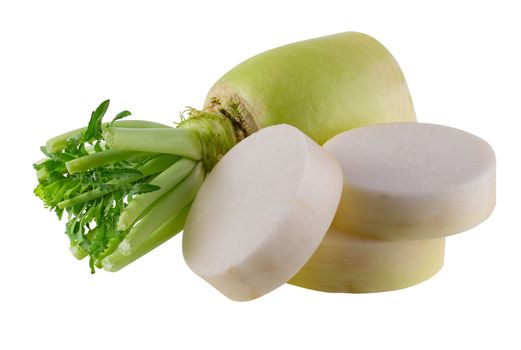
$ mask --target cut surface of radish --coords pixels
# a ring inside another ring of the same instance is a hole
[[[359,235],[388,240],[427,239],[446,236],[464,231],[478,224],[490,215],[495,205],[495,156],[491,147],[482,139],[461,130],[440,125],[417,123],[389,123],[356,128],[335,136],[324,145],[324,149],[334,155],[342,167],[344,179],[344,190],[333,225],[342,230]]]
[[[444,257],[445,238],[439,238],[428,240],[419,240],[395,241],[371,239],[350,234],[331,227],[319,247],[306,264],[288,283],[310,289],[328,292],[340,292],[359,293],[380,292],[401,289],[423,282],[437,273],[443,265]]]
[[[193,203],[185,226],[183,238],[183,252],[186,262],[193,271],[231,299],[241,301],[257,298],[285,283],[302,267],[317,248],[328,229],[336,211],[342,190],[342,172],[335,159],[299,130],[289,125],[278,125],[263,129],[243,140],[224,156],[206,178]]]

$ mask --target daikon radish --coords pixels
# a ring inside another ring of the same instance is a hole
[[[445,238],[438,238],[429,240],[407,241],[394,241],[366,238],[350,234],[331,227],[317,250],[306,264],[288,283],[310,289],[329,292],[340,292],[361,293],[390,291],[408,287],[426,280],[438,272],[443,265],[444,257]]]
[[[186,222],[183,238],[183,251],[186,262],[193,271],[231,299],[241,301],[254,299],[285,283],[300,270],[317,248],[328,229],[338,205],[342,187],[342,174],[337,162],[317,144],[297,129],[288,125],[279,125],[263,129],[247,138],[233,148],[218,162],[201,187],[193,203]]]
[[[353,234],[375,238],[393,240],[412,240],[436,238],[458,233],[471,228],[486,219],[491,213],[495,205],[495,156],[493,150],[484,140],[461,130],[445,126],[419,123],[389,123],[353,129],[335,136],[324,145],[325,149],[336,157],[343,169],[344,185],[342,197],[333,225],[342,230]]]
[[[131,115],[129,111],[120,112],[111,123],[101,122],[110,103],[107,99],[91,115],[88,127],[67,132],[49,140],[42,150],[47,158],[34,165],[39,183],[35,190],[46,206],[67,219],[66,232],[74,255],[79,259],[88,257],[92,273],[96,267],[109,266],[114,270],[114,260],[120,268],[129,264],[145,250],[149,251],[164,242],[163,238],[149,242],[148,237],[164,237],[153,230],[180,216],[181,204],[170,208],[171,215],[157,219],[155,211],[167,212],[169,208],[168,193],[180,191],[171,196],[182,197],[184,203],[190,202],[200,183],[201,171],[191,171],[201,162],[205,176],[228,150],[245,138],[262,128],[283,123],[293,125],[320,144],[342,131],[368,124],[416,120],[412,100],[402,71],[391,53],[375,39],[363,33],[346,32],[289,44],[258,54],[237,65],[215,82],[208,92],[202,109],[188,109],[183,121],[173,128],[153,122],[120,120]],[[182,229],[182,225],[171,225],[178,230],[169,232],[171,238]],[[132,231],[134,238],[125,240],[127,233]],[[138,222],[144,219],[146,224],[137,229]],[[107,258],[114,253],[113,259]]]

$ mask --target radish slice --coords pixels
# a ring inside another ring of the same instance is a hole
[[[344,189],[340,203],[333,225],[346,232],[380,239],[399,240],[436,238],[462,232],[478,224],[490,215],[495,205],[495,157],[492,148],[483,140],[469,133],[445,126],[416,123],[390,123],[362,127],[339,134],[325,144],[324,148],[335,156],[343,169]]]
[[[185,226],[183,238],[183,251],[185,260],[192,270],[229,298],[238,301],[250,300],[263,295],[285,283],[304,265],[319,245],[330,225],[338,205],[342,188],[342,172],[336,161],[317,144],[296,128],[288,125],[279,125],[260,130],[242,141],[225,155],[206,178],[193,203]]]
[[[340,292],[361,293],[390,291],[408,287],[426,280],[436,274],[443,267],[444,256],[445,238],[439,238],[430,240],[408,241],[394,241],[370,239],[350,234],[331,227],[317,250],[306,264],[288,283],[310,289],[329,292]]]

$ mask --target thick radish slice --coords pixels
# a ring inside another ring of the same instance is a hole
[[[229,298],[238,301],[251,300],[267,293],[288,281],[302,267],[317,248],[328,229],[336,211],[342,190],[342,174],[337,162],[317,144],[296,128],[288,125],[279,125],[263,129],[242,141],[228,152],[208,175],[192,205],[183,234],[183,251],[186,262],[192,270]]]
[[[359,235],[388,240],[427,239],[441,237],[465,231],[485,220],[491,213],[495,205],[495,156],[491,147],[482,139],[461,130],[439,125],[416,123],[389,123],[358,128],[336,135],[323,146],[337,158],[343,170],[344,190],[333,225],[342,230]]]
[[[288,283],[310,289],[329,292],[370,293],[395,290],[405,288],[427,280],[438,272],[443,265],[444,257],[445,238],[439,238],[428,240],[389,241],[366,238],[350,234],[331,227],[317,250],[306,264]]]

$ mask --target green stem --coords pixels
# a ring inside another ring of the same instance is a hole
[[[48,174],[49,175],[44,166],[36,171],[38,181],[43,181],[48,178]],[[50,159],[46,158],[45,158],[36,163],[37,164],[41,164]]]
[[[163,171],[169,168],[179,157],[172,155],[162,155],[150,160],[137,170],[141,171],[141,175],[128,179],[127,183],[139,180],[143,178]],[[75,197],[60,202],[56,205],[61,209],[67,208],[99,198],[115,190],[116,189],[110,190],[93,189],[93,190],[83,193]],[[111,181],[107,184],[115,184],[119,181]]]
[[[162,224],[167,221],[170,217],[178,212],[194,199],[204,179],[204,172],[202,163],[198,163],[192,172],[180,184],[159,200],[143,218],[133,227],[120,244],[118,248],[124,255],[130,255]]]
[[[115,252],[120,242],[118,239],[111,239],[113,240],[109,241],[108,245],[104,252],[97,256],[94,262],[94,266],[98,267],[96,268],[101,268],[102,266],[102,260],[106,257]]]
[[[237,135],[232,122],[221,114],[204,111],[191,110],[189,118],[180,123],[178,129],[188,129],[194,132],[198,137],[201,142],[202,148],[202,158],[205,171],[209,172],[225,153],[235,145],[240,140]]]
[[[75,242],[71,242],[69,249],[73,256],[77,258],[78,260],[82,260],[84,258],[89,254],[83,249]]]
[[[103,196],[113,191],[114,190],[105,190],[95,189],[88,192],[83,193],[70,199],[65,200],[60,202],[57,204],[58,208],[63,209],[69,207],[75,206],[76,205],[94,200]]]
[[[112,127],[105,129],[104,138],[110,148],[122,150],[174,154],[196,160],[201,160],[202,154],[201,143],[196,134],[189,130],[185,129],[141,129],[119,128]]]
[[[149,176],[155,174],[160,173],[167,169],[174,163],[178,161],[180,157],[175,155],[164,154],[150,160],[137,169],[145,176]]]
[[[83,154],[83,149],[71,149],[71,153],[50,158],[58,163],[36,166],[37,170],[50,168],[54,174],[59,171],[64,178],[52,177],[44,171],[37,172],[41,183],[34,192],[47,203],[54,207],[59,216],[67,209],[69,224],[91,222],[93,210],[82,212],[81,205],[85,209],[90,205],[104,211],[96,221],[96,228],[87,227],[89,233],[79,240],[83,249],[71,245],[71,252],[80,259],[86,254],[90,256],[91,267],[100,266],[111,271],[117,271],[166,241],[182,229],[191,203],[204,180],[205,176],[226,152],[242,138],[240,128],[225,115],[215,112],[191,110],[188,119],[182,121],[176,129],[152,122],[119,120],[113,123],[102,123],[103,138],[99,137],[100,130],[96,127],[94,138],[107,146],[105,151],[97,152],[99,145],[81,144],[88,152]],[[64,150],[70,139],[82,140],[87,128],[80,128],[48,140],[44,153],[58,153]],[[111,173],[113,166],[134,169],[141,163],[144,156],[151,157],[158,156],[142,166],[141,172]],[[151,184],[160,187],[156,191],[135,195],[129,189],[139,191],[138,187],[134,186],[135,181]],[[93,174],[92,169],[105,169],[110,171]],[[102,253],[95,249],[100,243],[106,248]],[[70,159],[69,156],[77,156],[74,160],[64,163],[63,159]],[[99,122],[99,112],[90,119]],[[113,196],[111,191],[120,190],[120,196]],[[92,232],[106,232],[105,237]],[[77,227],[68,225],[71,229],[77,232]],[[117,219],[117,227],[112,225]],[[76,237],[71,234],[72,240]]]
[[[100,167],[116,162],[126,160],[130,158],[152,156],[152,154],[148,153],[132,151],[128,151],[116,150],[108,149],[103,151],[91,154],[78,158],[66,162],[66,167],[69,173],[72,174]]]
[[[49,153],[56,153],[62,150],[66,147],[66,143],[68,139],[75,138],[79,138],[87,129],[87,127],[82,127],[57,136],[48,140],[46,144],[46,148]],[[162,124],[148,121],[136,120],[120,120],[113,123],[114,127],[115,126],[127,128],[169,128],[171,127]],[[103,127],[106,127],[110,125],[110,123],[102,123]]]
[[[119,270],[141,257],[165,242],[180,232],[183,228],[190,208],[190,204],[184,208],[177,215],[173,216],[165,222],[151,234],[149,238],[145,241],[129,255],[124,255],[121,251],[116,250],[110,255],[104,258],[101,262],[102,267],[107,271],[114,272]]]
[[[165,194],[169,192],[175,187],[193,170],[196,165],[195,161],[185,158],[183,158],[161,173],[150,182],[150,184],[159,186],[161,188],[155,191],[138,195],[134,197],[120,215],[118,223],[118,230],[125,231],[129,229],[140,217],[144,213],[150,208],[153,203]]]

